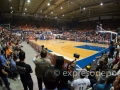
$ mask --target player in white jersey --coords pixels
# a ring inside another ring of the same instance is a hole
[[[88,78],[84,78],[86,77],[85,71],[81,71],[80,74],[80,78],[73,81],[71,85],[72,90],[87,90],[87,87],[90,86],[90,80]]]

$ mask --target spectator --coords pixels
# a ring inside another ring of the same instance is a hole
[[[105,81],[107,77],[107,71],[108,67],[104,65],[102,68],[102,70],[99,75],[97,80],[98,82],[96,83],[105,83]]]
[[[99,83],[95,86],[94,87],[95,90],[111,90],[109,89],[113,86],[112,85],[114,79],[113,76],[109,76],[106,81],[105,83]]]
[[[119,51],[117,51],[114,62],[113,61],[113,65],[118,63],[119,61]]]
[[[106,65],[108,64],[108,56],[105,56],[104,61],[103,59],[103,64]]]
[[[87,87],[90,86],[90,80],[84,77],[87,75],[87,72],[84,70],[80,72],[80,78],[73,81],[71,85],[72,90],[76,90],[74,89],[79,90],[87,90]],[[84,73],[84,74],[83,75],[83,73]]]
[[[120,74],[117,78],[116,76],[115,82],[114,80],[113,87],[115,87],[111,90],[120,90]]]
[[[96,71],[101,71],[103,66],[103,62],[104,63],[101,59],[99,62],[99,64],[96,68]]]
[[[113,41],[110,42],[109,51],[109,58],[113,58],[115,48],[113,44]]]
[[[8,90],[11,90],[9,86],[10,86],[10,83],[9,83],[7,78],[8,74],[4,69],[4,68],[1,64],[0,62],[0,76],[5,85]],[[2,87],[2,83],[0,79],[0,81]]]
[[[60,56],[57,56],[56,58],[56,62],[55,66],[60,72],[60,82],[57,87],[58,89],[59,90],[68,90],[68,80],[72,81],[73,80],[72,73],[66,70],[65,70],[62,68],[64,64],[64,57]],[[70,73],[70,74],[69,75],[69,73]]]
[[[59,80],[60,76],[59,78],[59,72],[58,69],[57,69],[53,66],[49,67],[48,67],[43,74],[43,81],[45,86],[44,90],[58,90],[57,87],[60,81],[59,82],[60,78]],[[58,71],[58,72],[55,73],[55,71]]]
[[[16,80],[15,79],[14,76],[10,68],[10,62],[6,60],[5,55],[5,51],[3,50],[1,50],[0,61],[2,66],[5,68],[6,72],[8,72],[9,76],[13,78],[12,79]]]
[[[17,69],[16,65],[16,61],[14,59],[14,54],[12,54],[12,56],[10,58],[10,65],[12,72],[15,72]]]
[[[92,88],[94,84],[98,82],[97,81],[96,77],[94,73],[95,71],[93,69],[91,72],[90,70],[90,75],[88,77],[90,81],[91,85]]]
[[[6,54],[7,58],[12,54],[12,50],[8,47],[10,46],[6,46]]]
[[[11,68],[7,65],[7,61],[5,57],[5,51],[3,50],[1,50],[0,60],[2,65],[3,66],[7,68]]]
[[[2,82],[0,77],[0,85],[2,88]]]
[[[19,56],[20,61],[16,63],[18,71],[19,71],[20,76],[22,84],[23,84],[24,90],[28,90],[29,87],[29,90],[33,90],[33,83],[30,73],[32,73],[33,72],[30,65],[25,63],[24,61],[25,59],[25,52],[24,51],[20,51]]]
[[[116,69],[117,73],[120,69],[120,62],[119,62],[115,65],[117,65]]]
[[[46,58],[47,54],[47,51],[43,49],[40,54],[39,54],[35,57],[33,58],[33,62],[34,62],[36,66],[35,71],[37,78],[39,90],[42,90],[42,77],[43,79],[42,75],[45,70],[47,67],[52,65],[51,61],[49,60],[51,59]]]

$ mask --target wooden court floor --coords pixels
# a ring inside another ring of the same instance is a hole
[[[59,54],[59,55],[64,56],[67,58],[69,58],[73,60],[74,59],[73,55],[75,54],[73,53],[77,53],[80,54],[80,58],[77,60],[80,60],[84,58],[88,57],[97,53],[97,51],[90,50],[79,48],[74,47],[77,46],[86,45],[97,46],[104,47],[108,47],[108,45],[100,44],[91,43],[79,42],[72,41],[62,40],[57,39],[55,40],[38,40],[37,42],[34,40],[30,40],[33,42],[39,45],[44,45],[45,48],[47,48],[52,51]]]

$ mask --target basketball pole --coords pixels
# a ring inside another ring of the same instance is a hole
[[[111,31],[106,31],[103,29],[103,30],[98,32],[103,33],[110,33],[110,41],[112,41],[112,35],[115,34],[116,36],[115,41],[117,44],[117,35],[119,35],[115,32]]]

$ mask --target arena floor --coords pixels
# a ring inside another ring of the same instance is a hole
[[[38,40],[37,42],[34,40],[30,40],[33,42],[39,45],[44,45],[45,48],[49,48],[47,49],[53,53],[54,51],[54,54],[63,56],[67,59],[71,61],[75,59],[73,56],[75,52],[76,53],[80,54],[80,58],[76,61],[79,61],[91,56],[95,55],[96,57],[95,53],[96,54],[102,51],[106,48],[108,47],[108,45],[100,44],[91,43],[79,42],[72,41],[62,40],[57,39],[55,40]]]

